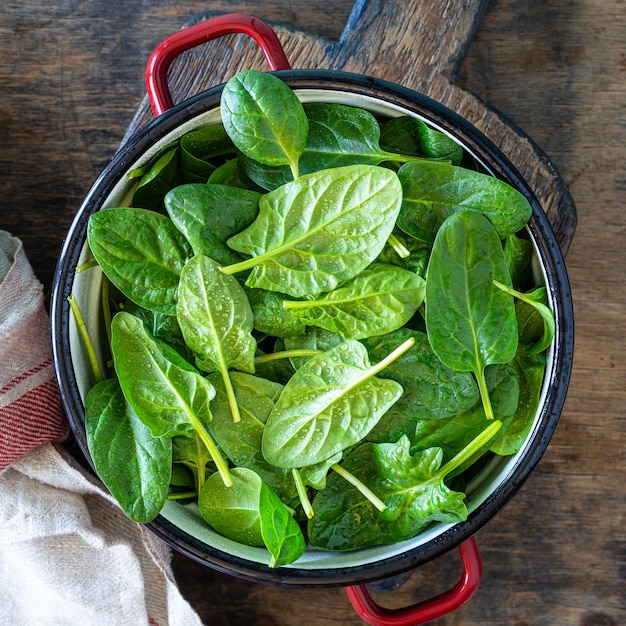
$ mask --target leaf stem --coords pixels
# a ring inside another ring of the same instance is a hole
[[[73,294],[70,294],[67,299],[72,313],[74,317],[80,335],[88,355],[94,378],[96,382],[100,382],[104,379],[95,350],[94,345],[88,330],[83,316]]]
[[[207,449],[221,476],[224,483],[227,487],[231,487],[234,483],[227,464],[213,440],[203,425],[192,412],[190,413],[191,421],[198,436]],[[203,468],[198,468],[198,472],[203,471]]]
[[[229,374],[227,368],[223,367],[221,372],[227,395],[232,414],[233,420],[236,423],[241,421],[240,413],[237,401]]]
[[[260,364],[282,359],[302,357],[313,357],[318,355],[323,351],[312,349],[295,349],[291,350],[287,350],[261,355],[254,359],[255,364]]]
[[[188,492],[183,492],[171,493],[167,495],[167,499],[170,500],[187,499],[192,498],[196,498],[199,494],[195,491],[186,491]]]
[[[380,511],[384,511],[388,506],[371,491],[368,487],[352,474],[338,464],[334,464],[331,468],[333,470],[348,482],[353,485],[356,489]]]
[[[415,339],[412,337],[405,341],[396,348],[386,357],[366,371],[359,377],[354,382],[350,387],[356,387],[357,385],[375,375],[381,371],[414,345]]]
[[[404,245],[395,235],[391,234],[388,238],[388,243],[394,250],[400,258],[408,258],[410,255],[410,251]]]
[[[459,467],[484,447],[487,443],[491,441],[498,432],[502,426],[502,421],[496,420],[486,428],[474,439],[449,461],[437,472],[437,476],[442,478],[444,477]]]
[[[476,378],[485,414],[488,420],[494,420],[494,415],[493,410],[485,378],[484,369],[483,367],[479,372],[476,373]]]
[[[292,474],[295,484],[298,495],[304,511],[308,519],[310,519],[314,516],[314,512],[313,508],[306,491],[306,487],[303,481],[299,471],[297,468],[292,468]]]

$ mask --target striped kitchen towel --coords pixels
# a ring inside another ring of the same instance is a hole
[[[48,317],[44,308],[43,288],[33,273],[20,240],[0,230],[0,333],[0,471],[27,452],[40,444],[64,438],[68,432],[68,426],[63,414],[52,361]]]

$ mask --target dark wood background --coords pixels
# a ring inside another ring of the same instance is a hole
[[[623,286],[626,269],[626,5],[620,0],[495,0],[477,3],[485,7],[473,39],[462,62],[451,69],[449,77],[457,87],[475,94],[527,133],[552,161],[569,191],[578,211],[578,226],[566,258],[575,305],[576,349],[569,395],[557,431],[546,454],[516,498],[477,535],[484,566],[484,578],[474,598],[457,612],[436,622],[440,625],[607,626],[626,624],[626,291]],[[334,41],[340,38],[354,4],[352,0],[308,0],[224,1],[172,3],[165,0],[76,0],[4,2],[0,2],[0,227],[21,238],[37,275],[48,289],[65,232],[86,191],[117,148],[144,97],[143,68],[152,47],[195,15],[207,11],[242,11]],[[174,555],[174,568],[181,590],[207,624],[310,625],[361,623],[341,589],[285,589],[244,582]],[[460,573],[455,552],[419,569],[399,591],[375,597],[387,606],[403,606],[446,588]],[[442,3],[431,2],[434,15]]]

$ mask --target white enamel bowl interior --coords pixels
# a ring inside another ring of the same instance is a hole
[[[402,554],[432,541],[452,527],[438,522],[415,538],[394,544],[374,547],[348,552],[332,552],[310,549],[292,566],[303,570],[351,568],[370,564]],[[174,526],[198,541],[232,556],[260,565],[268,563],[268,554],[265,549],[246,546],[230,540],[214,532],[202,519],[196,505],[182,505],[172,501],[167,501],[161,515]],[[497,490],[505,484],[519,461],[524,456],[538,426],[549,380],[545,377],[539,407],[531,430],[525,444],[517,454],[509,457],[493,457],[467,485],[467,503],[470,514]],[[72,290],[86,321],[87,327],[94,337],[99,337],[101,346],[104,335],[101,318],[100,293],[102,277],[99,268],[76,274]],[[370,96],[323,89],[295,91],[303,102],[334,102],[360,107],[384,116],[416,115],[410,111],[383,102]],[[89,362],[74,321],[70,320],[69,334],[71,358],[79,391],[84,401],[85,395],[92,385]],[[128,171],[146,164],[161,148],[186,133],[199,127],[220,122],[219,109],[214,109],[191,119],[166,136],[129,167]],[[102,208],[129,205],[134,183],[124,176],[103,203]],[[533,269],[538,284],[546,284],[547,278],[539,260],[534,240],[535,250]],[[545,372],[551,372],[554,351],[551,347]],[[89,251],[85,245],[79,263],[89,259]],[[479,160],[486,171],[490,171],[487,164]],[[100,350],[98,356],[102,361],[103,355]],[[434,127],[445,133],[445,128]]]

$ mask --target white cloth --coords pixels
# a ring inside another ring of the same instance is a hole
[[[67,431],[51,367],[48,319],[44,309],[41,286],[35,278],[18,240],[0,230],[0,626],[197,626],[202,626],[202,621],[181,595],[171,572],[169,547],[141,525],[130,521],[111,498],[56,441],[64,437]]]

